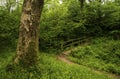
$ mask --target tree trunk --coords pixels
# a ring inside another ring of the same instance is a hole
[[[37,62],[37,57],[39,46],[39,40],[38,42],[39,36],[39,32],[38,34],[39,28],[39,22],[43,6],[44,2],[44,0],[24,0],[22,13],[20,23],[19,32],[19,36],[17,48],[17,52],[14,62],[15,63],[24,67],[32,66],[36,64]]]
[[[83,9],[85,0],[79,0],[81,7],[81,9]]]

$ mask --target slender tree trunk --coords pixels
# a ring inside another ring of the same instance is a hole
[[[9,13],[11,10],[11,5],[12,5],[10,0],[8,0],[6,1],[7,5],[6,6]]]
[[[39,45],[39,40],[38,42],[39,36],[39,32],[38,34],[39,28],[39,22],[43,6],[44,2],[44,0],[24,0],[22,13],[20,23],[19,32],[19,36],[17,48],[17,53],[14,61],[15,63],[20,65],[24,67],[26,67],[34,65],[37,63],[37,57]]]
[[[91,3],[93,1],[91,0],[87,0]]]
[[[83,9],[85,0],[79,0],[81,7],[81,9]]]

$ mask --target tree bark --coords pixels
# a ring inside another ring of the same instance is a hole
[[[44,4],[44,0],[24,0],[22,13],[20,23],[19,32],[19,36],[17,48],[17,53],[15,58],[14,63],[18,64],[24,67],[32,66],[36,64],[37,64],[37,57],[39,49],[39,40],[38,42],[39,36],[39,22],[42,11],[43,6]]]

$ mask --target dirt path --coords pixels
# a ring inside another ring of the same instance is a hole
[[[67,57],[71,52],[71,50],[67,50],[69,51],[65,51],[57,57],[58,59],[70,65],[74,65],[83,66],[81,65],[80,65],[69,60]],[[109,76],[110,77],[112,77],[114,79],[120,79],[120,75],[117,75],[109,73],[105,73],[102,71],[92,70],[96,73],[101,74],[103,73]]]
[[[62,54],[58,56],[58,59],[62,61],[67,63],[68,64],[73,65],[74,64],[79,65],[67,59],[65,55],[63,54]]]

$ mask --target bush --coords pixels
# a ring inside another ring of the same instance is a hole
[[[9,44],[12,48],[13,47],[16,45],[16,40],[18,37],[18,28],[19,20],[13,15],[4,10],[0,10],[0,48],[9,46]]]
[[[119,68],[120,64],[120,48],[119,50],[120,46],[120,41],[118,40],[112,40],[105,38],[100,38],[98,39],[99,38],[95,39],[91,42],[93,42],[93,44],[86,46],[81,47],[81,46],[71,52],[70,57],[71,55],[70,60],[71,60],[76,62],[80,64],[81,64],[97,69],[101,70],[105,70],[105,71],[113,73],[120,74],[119,72],[120,72]],[[107,39],[106,40],[106,41],[103,40]]]

